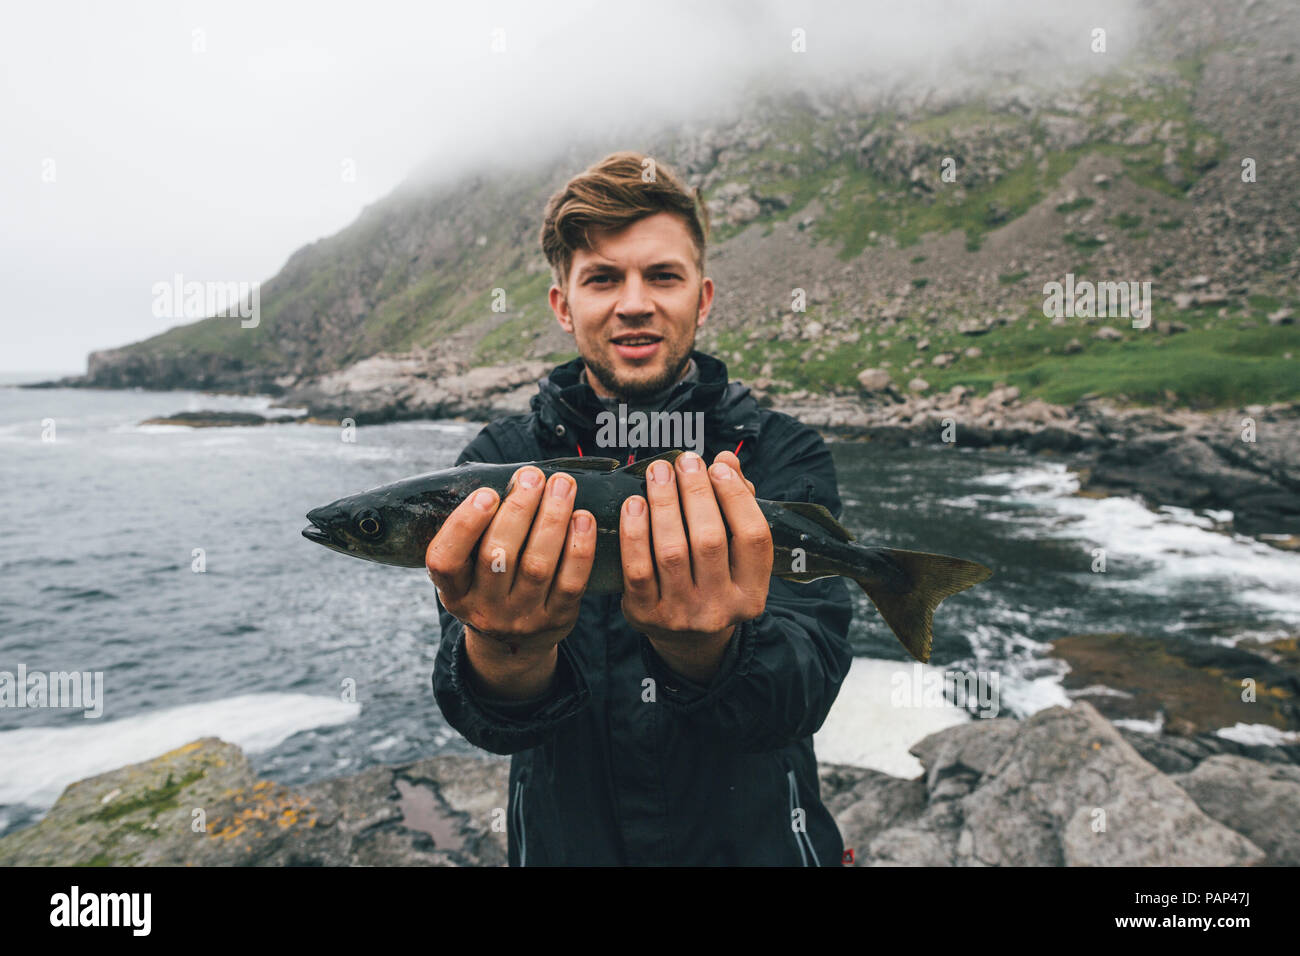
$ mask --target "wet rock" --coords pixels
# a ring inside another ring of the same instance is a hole
[[[1052,707],[1022,721],[1011,719],[977,720],[930,735],[911,749],[924,766],[924,801],[915,790],[874,777],[859,778],[835,797],[835,813],[847,846],[855,847],[855,865],[957,865],[974,866],[1075,865],[1250,865],[1263,861],[1266,853],[1248,838],[1203,812],[1185,791],[1140,756],[1121,734],[1087,703],[1079,702],[1070,708]]]
[[[1232,755],[1217,755],[1204,760],[1192,771],[1172,777],[1209,817],[1226,824],[1252,841],[1268,854],[1267,864],[1279,866],[1300,866],[1300,767],[1284,764],[1262,765],[1255,761]]]
[[[505,834],[492,828],[493,809],[506,807],[508,760],[453,756],[435,757],[398,765],[372,767],[355,775],[293,789],[256,777],[239,747],[206,737],[147,761],[71,784],[39,823],[0,839],[0,865],[200,865],[204,866],[401,865],[502,865],[505,861]]]

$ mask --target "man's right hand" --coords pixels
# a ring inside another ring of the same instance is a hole
[[[517,470],[512,490],[501,503],[492,489],[478,489],[453,511],[426,550],[426,566],[445,608],[465,625],[467,656],[482,693],[506,699],[524,699],[544,694],[551,685],[558,655],[557,646],[574,628],[595,555],[596,521],[588,510],[572,511],[576,487],[572,477],[558,472],[545,483],[542,471],[532,465]]]

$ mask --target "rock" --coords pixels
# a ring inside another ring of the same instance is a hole
[[[269,417],[253,413],[204,410],[191,412],[179,412],[169,416],[144,420],[141,425],[177,425],[191,427],[243,427],[296,422],[302,420],[293,416],[283,416]]]
[[[945,368],[952,364],[957,359],[953,353],[941,353],[934,356],[930,363],[937,368]]]
[[[1300,669],[1276,663],[1248,649],[1168,637],[1160,638],[1128,634],[1083,634],[1059,638],[1053,642],[1052,655],[1068,661],[1070,668],[1063,681],[1067,693],[1076,700],[1085,696],[1107,719],[1153,722],[1180,727],[1185,734],[1212,731],[1241,724],[1264,724],[1280,730],[1300,730]],[[1243,679],[1253,680],[1260,689],[1255,702],[1242,701]]]
[[[929,338],[920,338],[915,344],[916,351],[923,351],[929,348],[930,342]]]
[[[860,372],[857,377],[858,384],[865,390],[871,392],[883,391],[892,387],[892,378],[887,370],[880,368],[871,368]]]
[[[1076,354],[1083,351],[1083,347],[1080,341],[1076,338],[1071,338],[1063,348],[1063,353],[1068,355],[1071,354]]]
[[[1093,333],[1092,338],[1104,341],[1118,341],[1123,339],[1123,334],[1113,327],[1107,326],[1103,326]]]
[[[992,407],[997,406],[1009,405],[1019,399],[1021,393],[1019,388],[1014,386],[1005,386],[993,388],[986,397],[987,404]]]
[[[1266,316],[1270,325],[1275,326],[1288,325],[1293,324],[1294,318],[1292,310],[1288,308],[1282,308]]]
[[[982,335],[989,331],[989,326],[982,321],[971,319],[961,321],[957,327],[957,331],[961,334],[972,336]]]
[[[1168,434],[1135,433],[1101,451],[1093,464],[1085,488],[1091,492],[1135,492],[1150,501],[1197,509],[1217,509],[1233,511],[1233,528],[1243,533],[1300,534],[1300,406],[1273,414],[1269,423],[1256,423],[1256,429],[1267,429],[1268,441],[1243,442],[1243,415],[1228,413],[1192,432]]]
[[[1278,866],[1300,866],[1300,767],[1284,764],[1262,765],[1256,761],[1229,755],[1217,755],[1204,760],[1193,771],[1170,778],[1187,793],[1208,816],[1232,828],[1252,841],[1268,854],[1268,864]]]
[[[1143,759],[1124,737],[1086,702],[1069,708],[1051,707],[1023,721],[1007,718],[971,721],[928,736],[911,749],[924,766],[924,775],[910,787],[871,776],[858,778],[835,796],[834,812],[847,846],[855,847],[855,865],[1091,865],[1249,865],[1264,861],[1265,853],[1251,840],[1203,812],[1177,784]],[[914,784],[924,785],[923,799]]]
[[[456,756],[434,757],[399,765],[372,767],[356,775],[292,789],[254,776],[240,748],[214,738],[204,738],[147,761],[70,784],[41,822],[0,839],[0,866],[169,865],[228,866],[232,865],[323,866],[354,865],[503,865],[506,859],[504,834],[492,830],[492,810],[505,807],[509,761]]]
[[[909,390],[915,392],[926,392],[930,387],[929,383],[920,377],[916,377],[909,381],[908,386]]]

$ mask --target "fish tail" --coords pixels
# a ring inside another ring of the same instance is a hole
[[[908,652],[918,661],[928,662],[932,647],[932,622],[935,609],[945,598],[978,584],[991,576],[992,570],[981,564],[945,555],[890,549],[877,549],[878,553],[896,565],[902,573],[901,579],[890,581],[877,577],[853,576]]]

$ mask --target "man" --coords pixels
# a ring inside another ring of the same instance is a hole
[[[833,461],[820,435],[790,417],[762,408],[719,360],[693,349],[696,330],[707,318],[715,289],[703,272],[708,213],[672,171],[636,153],[616,153],[572,180],[548,202],[540,240],[556,277],[548,298],[561,328],[574,337],[579,356],[542,380],[529,412],[486,425],[457,461],[513,462],[592,456],[645,461],[664,447],[610,447],[597,424],[601,412],[651,410],[702,417],[704,458],[691,453],[649,466],[646,497],[628,499],[619,518],[625,593],[583,596],[598,533],[588,512],[573,513],[574,482],[558,473],[543,487],[538,468],[522,468],[504,502],[482,491],[458,508],[429,546],[426,564],[439,591],[442,637],[432,682],[442,714],[470,743],[511,756],[508,839],[510,865],[838,865],[844,848],[834,821],[821,802],[811,735],[822,725],[849,667],[851,602],[841,577],[800,584],[771,577],[771,534],[753,498],[813,501],[841,513]]]

